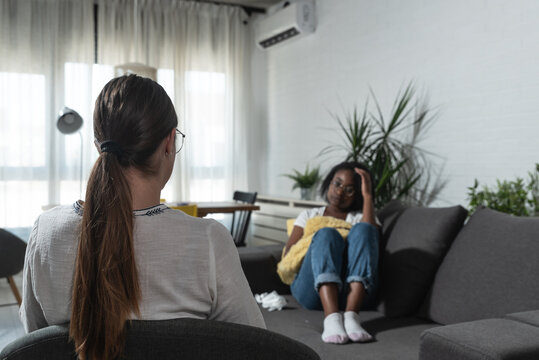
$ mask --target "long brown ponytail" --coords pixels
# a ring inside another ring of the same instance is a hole
[[[124,171],[130,166],[149,174],[155,173],[150,158],[160,143],[178,123],[172,103],[162,87],[151,80],[131,75],[112,79],[104,88],[97,99],[94,114],[94,133],[97,145],[108,141],[115,145],[108,151],[102,151],[96,162],[89,177],[85,200],[73,283],[70,334],[75,343],[76,350],[81,359],[113,359],[122,354],[124,343],[124,324],[133,315],[140,315],[139,306],[141,295],[135,258],[133,227],[134,220],[131,190]]]

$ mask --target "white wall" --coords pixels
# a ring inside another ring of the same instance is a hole
[[[256,191],[263,194],[267,192],[270,185],[268,181],[268,143],[269,139],[268,134],[268,103],[267,99],[268,95],[268,78],[266,69],[267,65],[267,54],[261,51],[256,48],[253,35],[252,45],[251,66],[253,70],[251,78],[251,86],[250,90],[253,95],[250,113],[252,114],[251,119],[248,125],[248,137],[249,135],[248,147],[251,151],[247,154],[248,168],[248,191]],[[249,24],[251,32],[254,32],[254,24],[261,18],[254,15]]]
[[[370,85],[387,113],[399,89],[411,79],[430,96],[430,105],[439,106],[440,114],[422,146],[442,157],[436,161],[444,164],[448,184],[435,205],[466,204],[467,187],[477,178],[482,182],[492,184],[496,178],[510,178],[527,175],[539,158],[539,23],[539,1],[463,0],[410,0],[406,1],[338,0],[317,0],[318,25],[316,33],[265,52],[256,49],[254,72],[259,79],[264,73],[267,77],[255,91],[256,120],[260,133],[267,137],[251,154],[252,159],[261,159],[266,169],[261,170],[258,163],[252,164],[265,179],[251,177],[251,184],[261,193],[286,196],[300,196],[290,191],[292,182],[281,175],[294,168],[303,169],[307,161],[318,165],[317,153],[326,145],[339,139],[337,133],[327,130],[336,124],[328,112],[342,113],[364,103]],[[327,170],[335,161],[323,161],[322,167]]]

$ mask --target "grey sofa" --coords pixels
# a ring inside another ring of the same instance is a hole
[[[239,250],[243,267],[254,294],[275,290],[287,298],[288,306],[281,311],[270,312],[262,310],[268,329],[280,333],[304,343],[312,348],[324,359],[412,359],[416,360],[449,359],[539,359],[539,218],[519,218],[484,208],[475,212],[463,226],[468,213],[462,207],[434,208],[408,207],[394,200],[378,213],[383,225],[381,242],[380,279],[381,290],[375,307],[361,311],[362,325],[376,338],[373,343],[337,345],[324,344],[320,338],[324,312],[304,310],[290,294],[289,288],[281,283],[275,272],[276,265],[280,257],[282,246],[247,247]]]

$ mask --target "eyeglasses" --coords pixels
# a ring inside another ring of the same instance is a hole
[[[339,181],[338,180],[334,180],[330,183],[337,189],[338,189],[342,190],[345,195],[345,196],[350,197],[354,195],[355,193],[355,189],[353,185],[345,186]]]
[[[186,135],[180,131],[181,130],[176,129],[176,148],[178,149],[176,152],[177,155],[181,150],[183,147],[185,140]],[[182,139],[179,139],[180,138]]]

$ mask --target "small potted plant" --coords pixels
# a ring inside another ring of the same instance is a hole
[[[310,170],[307,163],[306,170],[302,173],[295,169],[291,170],[294,172],[291,174],[286,174],[282,175],[289,178],[294,181],[293,189],[300,188],[302,200],[314,200],[316,192],[316,186],[321,179],[320,174],[320,168],[319,166]]]

